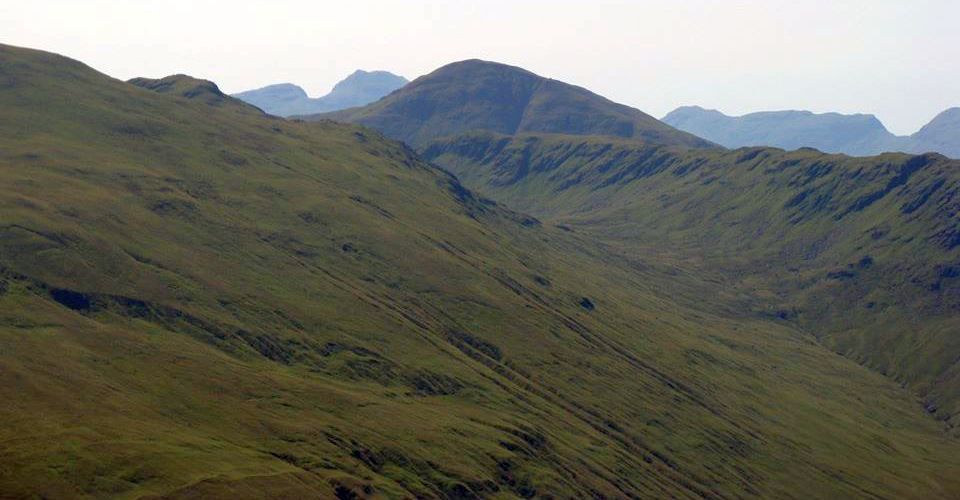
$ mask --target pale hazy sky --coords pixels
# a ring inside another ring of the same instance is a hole
[[[185,73],[215,81],[228,93],[280,82],[294,82],[318,96],[355,69],[386,69],[412,79],[448,62],[474,57],[519,65],[542,75],[574,83],[659,117],[679,105],[696,104],[734,114],[773,109],[875,113],[894,133],[911,133],[946,107],[960,106],[960,0],[582,1],[554,0],[423,1],[351,0],[333,1],[85,0],[0,0],[0,42],[49,50],[73,57],[117,78]]]

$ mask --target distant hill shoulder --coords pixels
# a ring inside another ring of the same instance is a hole
[[[473,130],[484,130],[504,134],[535,132],[610,136],[643,140],[652,143],[702,148],[715,146],[696,136],[677,130],[638,110],[609,100],[583,88],[539,76],[522,68],[474,59],[449,64],[412,82],[400,90],[373,104],[332,114],[307,116],[306,119],[331,119],[365,125],[379,130],[391,137],[419,146],[443,135],[454,135]]]
[[[945,111],[919,132],[911,136],[898,136],[890,132],[875,116],[868,114],[813,113],[808,111],[766,111],[737,116],[730,116],[718,111],[695,106],[683,106],[662,118],[667,124],[731,148],[750,146],[770,146],[793,150],[803,147],[812,147],[825,152],[864,156],[896,151],[917,153],[936,152],[953,157],[960,157],[960,108]]]
[[[318,98],[312,98],[300,87],[291,83],[282,83],[239,93],[233,96],[277,116],[288,116],[326,112],[364,105],[377,100],[408,83],[408,79],[386,71],[369,71],[357,70],[346,78],[335,85],[332,91],[326,95]]]
[[[210,81],[196,78],[187,75],[179,74],[157,79],[139,77],[131,79],[128,83],[163,94],[170,94],[190,99],[198,100],[212,106],[222,106],[226,105],[240,107],[256,113],[260,112],[242,101],[225,95],[216,84]]]
[[[912,147],[914,151],[921,149],[938,152],[953,158],[960,158],[960,107],[955,107],[942,112],[916,133],[911,136],[913,142]]]

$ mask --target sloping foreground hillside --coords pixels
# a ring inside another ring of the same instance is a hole
[[[768,148],[694,152],[604,139],[555,136],[506,137],[480,133],[437,142],[425,149],[425,155],[452,170],[469,186],[527,212],[574,227],[607,242],[636,259],[669,259],[697,272],[704,286],[713,281],[719,289],[736,289],[739,298],[726,306],[747,316],[767,316],[802,328],[839,352],[901,382],[921,396],[927,411],[952,425],[960,407],[960,163],[937,155],[890,154],[871,158],[853,158],[807,150],[791,152]]]
[[[282,122],[225,96],[211,83],[183,77],[122,83],[60,56],[0,45],[0,353],[0,491],[4,497],[90,498],[519,497],[884,497],[951,498],[960,493],[960,449],[907,393],[888,380],[822,348],[808,336],[768,318],[736,318],[703,301],[698,289],[675,279],[686,268],[619,257],[582,236],[504,209],[476,196],[399,144],[352,125]]]

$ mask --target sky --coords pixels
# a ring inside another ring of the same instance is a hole
[[[736,115],[762,110],[795,109],[876,114],[894,134],[911,134],[942,110],[960,105],[960,0],[741,0],[608,1],[536,0],[438,1],[420,0],[258,1],[164,0],[0,0],[0,43],[43,49],[72,57],[116,78],[159,77],[180,72],[211,80],[230,93],[282,82],[296,83],[317,97],[355,69],[385,69],[412,79],[458,59],[478,58],[518,65],[542,75],[575,84],[660,117],[680,105],[699,105]]]

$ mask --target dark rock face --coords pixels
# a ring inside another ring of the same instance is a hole
[[[60,304],[73,310],[82,311],[86,311],[91,308],[92,302],[90,297],[81,293],[68,290],[57,289],[51,291],[51,297]]]
[[[337,84],[329,94],[318,98],[310,98],[301,87],[288,83],[272,85],[259,89],[242,92],[233,96],[260,108],[268,113],[280,116],[292,116],[334,111],[368,104],[377,100],[408,83],[405,78],[385,71],[368,71],[358,70]]]

